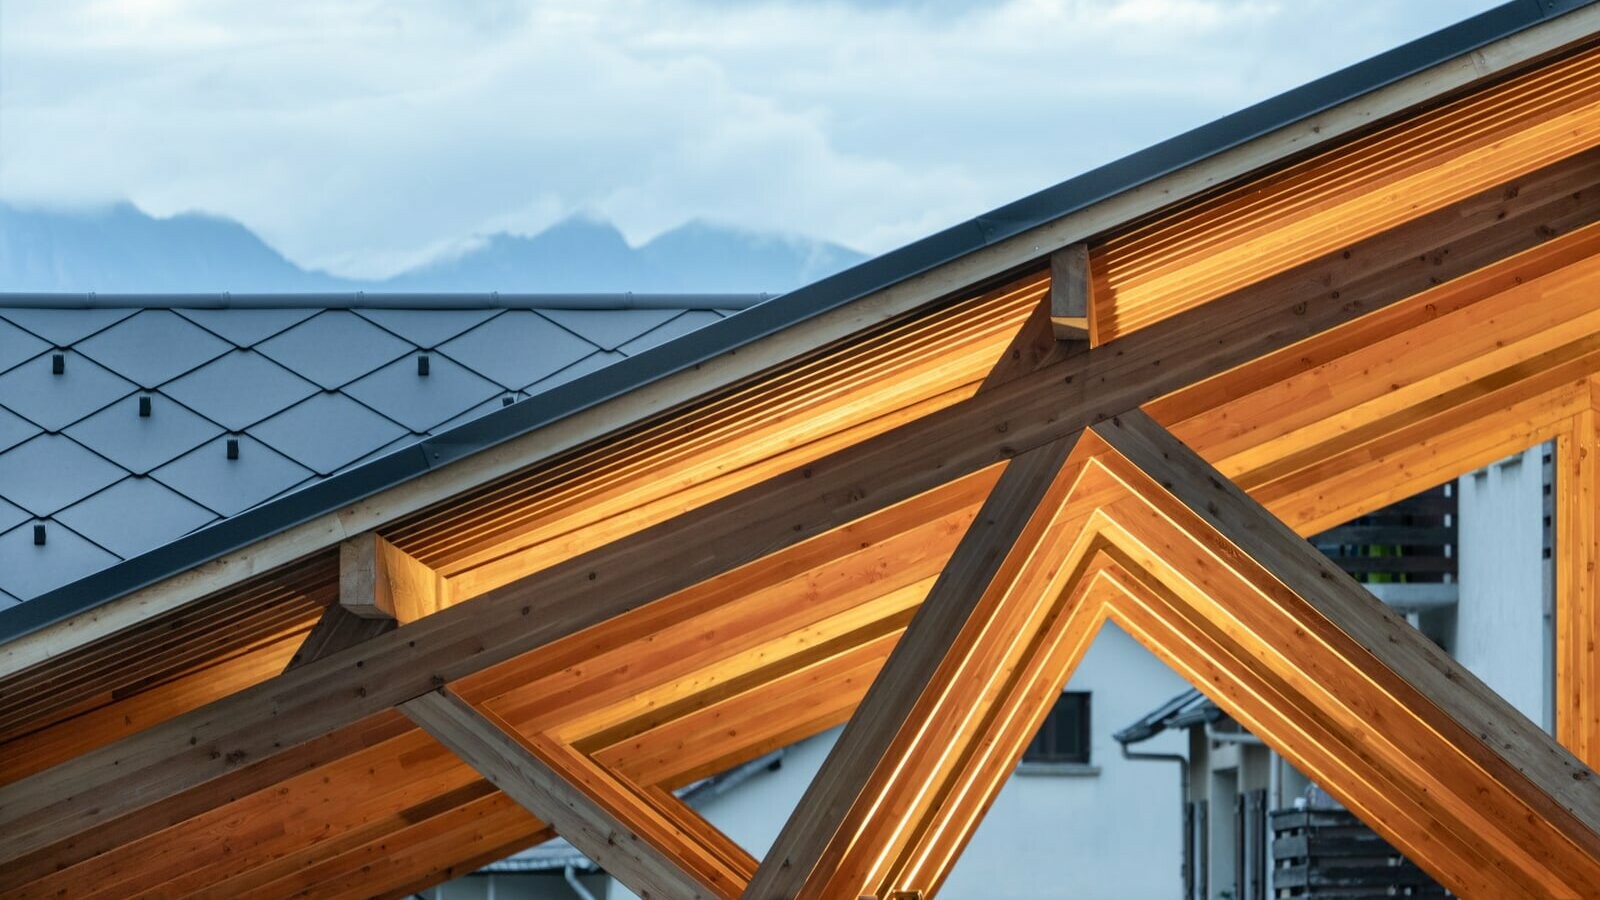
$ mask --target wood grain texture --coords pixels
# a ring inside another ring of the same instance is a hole
[[[737,897],[754,862],[729,850],[736,847],[724,838],[701,843],[710,826],[702,821],[692,833],[679,825],[680,816],[662,814],[660,805],[570,748],[541,735],[525,736],[499,718],[476,709],[453,694],[441,691],[418,697],[401,706],[407,715],[567,840],[643,898],[682,898],[688,900]]]

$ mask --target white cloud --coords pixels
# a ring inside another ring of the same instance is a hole
[[[315,0],[103,0],[72,2],[13,0],[0,7],[0,199],[26,204],[85,204],[126,198],[157,214],[196,209],[238,218],[298,262],[354,275],[382,275],[494,231],[532,232],[579,211],[610,218],[637,242],[691,218],[825,237],[876,252],[905,242],[1491,5],[1489,0],[1298,0],[1014,0],[1004,3],[742,3],[683,0],[559,0],[547,3],[373,0],[332,4]]]

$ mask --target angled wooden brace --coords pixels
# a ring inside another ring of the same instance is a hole
[[[576,750],[545,735],[525,736],[493,713],[472,706],[445,688],[401,704],[402,712],[580,850],[643,898],[737,898],[754,871],[756,861],[702,818],[665,792],[645,792],[601,767]]]
[[[988,806],[964,804],[962,798],[987,796],[989,785],[971,783],[1002,781],[1061,687],[1052,673],[1071,669],[1099,622],[1095,616],[1063,615],[1063,604],[1039,603],[1039,597],[1061,597],[1070,574],[1055,566],[1063,542],[1071,543],[1085,528],[1082,519],[1064,513],[1077,468],[1069,459],[1076,441],[1068,438],[1025,453],[1012,460],[781,834],[744,895],[753,898],[907,896],[933,887],[904,872],[904,852],[926,838],[928,831],[967,825],[943,820],[937,810],[961,808],[974,821]]]
[[[1094,426],[1084,445],[1103,444],[1093,457],[1098,476],[1124,485],[1124,497],[1101,506],[1097,539],[1120,559],[1130,589],[1106,605],[1111,617],[1458,895],[1470,897],[1600,897],[1600,789],[1593,772],[1150,418],[1137,410]]]

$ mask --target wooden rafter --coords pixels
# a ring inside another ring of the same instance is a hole
[[[750,898],[808,897],[884,895],[885,867],[894,864],[894,849],[911,839],[945,795],[941,778],[954,777],[986,734],[991,704],[1005,702],[1004,673],[1012,669],[1019,642],[1027,642],[1049,610],[1036,601],[1055,566],[1055,549],[1062,530],[1074,537],[1084,523],[1057,521],[1076,482],[1076,468],[1064,465],[1077,440],[1069,438],[1023,453],[1010,462],[908,630],[778,838],[748,890]]]
[[[1105,616],[1125,627],[1452,889],[1470,897],[1588,897],[1600,889],[1600,787],[1589,770],[1148,417],[1137,411],[1094,427],[1070,462],[1055,471],[1057,492],[1009,493],[1011,528],[973,529],[951,562],[969,565],[941,581],[919,619],[912,626],[759,871],[746,897],[931,896],[1003,782],[1090,634]],[[999,485],[1042,484],[1032,465]]]

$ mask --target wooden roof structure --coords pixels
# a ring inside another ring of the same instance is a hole
[[[204,560],[98,596],[16,630],[0,646],[0,896],[400,897],[559,833],[645,897],[932,897],[1099,625],[1115,621],[1461,897],[1600,897],[1600,462],[1600,7],[1518,2],[1371,64],[1359,89],[1323,82],[1267,127],[1016,228],[986,220],[995,237],[887,276],[872,264],[818,289],[855,292],[778,327],[764,305],[718,324],[754,337],[514,436],[261,533],[225,532]],[[1526,447],[1557,441],[1557,740],[1550,738],[1312,549],[1306,536]],[[844,722],[845,732],[770,852],[758,861],[676,799],[671,790]]]

